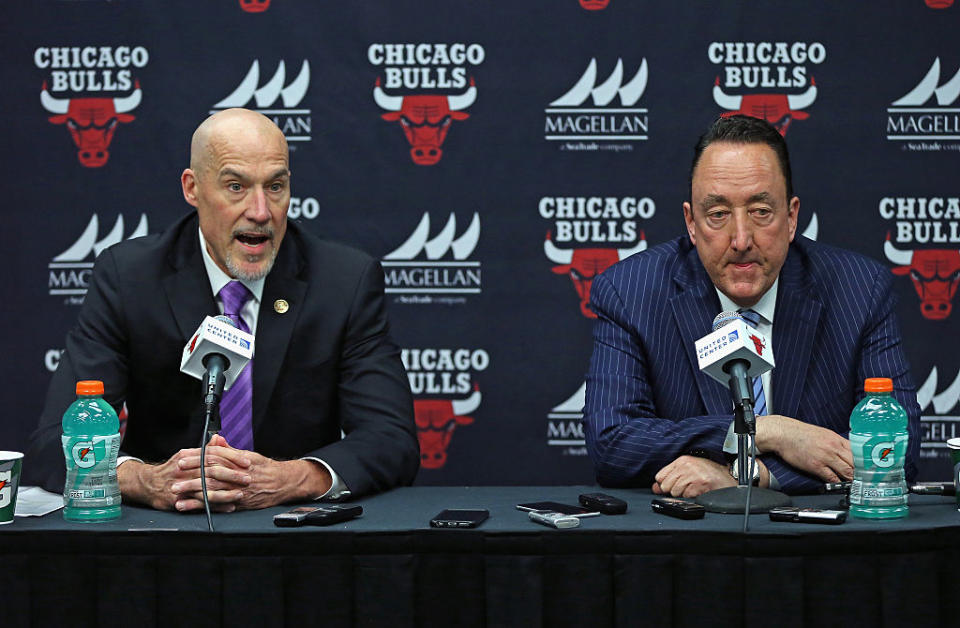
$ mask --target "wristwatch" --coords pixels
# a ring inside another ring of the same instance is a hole
[[[738,459],[734,459],[729,468],[730,473],[733,478],[739,482],[740,478],[738,462]],[[760,477],[759,461],[756,461],[753,466],[753,474],[752,483],[755,487],[759,485]]]

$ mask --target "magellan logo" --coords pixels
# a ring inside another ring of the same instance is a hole
[[[118,216],[111,231],[101,239],[98,239],[99,226],[98,215],[94,214],[83,232],[77,240],[49,263],[48,289],[51,296],[67,296],[66,303],[81,305],[89,287],[89,280],[94,263],[88,260],[91,255],[95,258],[105,249],[123,239],[124,226],[123,215]],[[148,225],[146,215],[142,213],[139,222],[127,240],[148,234]]]
[[[65,125],[77,149],[78,160],[84,167],[95,168],[104,166],[109,161],[109,148],[118,126],[136,120],[132,113],[140,104],[142,97],[140,82],[133,77],[133,68],[144,68],[149,60],[149,53],[145,47],[116,46],[84,47],[38,47],[33,54],[36,68],[51,70],[48,79],[43,81],[40,96],[41,103],[46,111],[52,114],[48,119],[53,125]],[[103,93],[115,93],[113,97],[104,97]]]
[[[574,455],[579,456],[586,455],[585,439],[582,425],[583,409],[585,402],[585,381],[580,387],[570,398],[551,409],[547,416],[547,445],[553,447],[564,447],[564,455]]]
[[[629,80],[625,80],[623,59],[619,59],[609,76],[598,83],[597,60],[593,57],[581,76],[567,92],[550,103],[545,110],[544,135],[546,140],[563,142],[559,145],[561,150],[633,150],[632,142],[648,140],[649,121],[647,108],[635,106],[645,91],[648,79],[648,65],[646,59],[642,59],[636,72]]]
[[[475,417],[468,416],[479,408],[482,398],[478,384],[473,381],[475,373],[486,370],[490,362],[489,354],[483,349],[422,348],[418,349],[402,349],[401,356],[414,397],[415,416],[421,453],[421,467],[427,469],[440,469],[447,463],[447,452],[455,427],[473,424]]]
[[[410,157],[415,164],[424,166],[435,165],[443,156],[442,148],[453,121],[463,121],[471,116],[465,111],[476,102],[477,90],[475,80],[471,77],[467,86],[467,65],[478,66],[485,60],[485,49],[479,44],[453,43],[385,44],[375,43],[368,46],[368,60],[372,65],[384,68],[383,83],[380,76],[376,78],[373,93],[375,103],[383,110],[382,119],[389,122],[399,121],[410,148]]]
[[[458,237],[456,217],[452,212],[445,225],[437,235],[430,239],[430,215],[425,211],[420,222],[406,241],[394,250],[383,257],[382,265],[385,271],[385,293],[422,296],[401,297],[397,300],[404,303],[465,303],[465,297],[457,297],[452,295],[480,294],[481,290],[481,262],[469,259],[476,249],[480,234],[480,216],[475,212],[468,227]]]
[[[884,197],[879,203],[879,213],[885,220],[895,220],[896,234],[895,238],[888,232],[884,245],[884,253],[888,260],[895,265],[891,270],[896,276],[909,276],[920,300],[921,312],[928,320],[944,320],[951,314],[953,301],[960,283],[960,197]],[[938,248],[920,248],[916,246],[949,242],[953,246]]]
[[[287,83],[286,66],[284,60],[280,61],[274,74],[266,83],[260,86],[260,60],[254,60],[245,76],[233,92],[225,98],[215,104],[209,113],[213,114],[220,110],[237,107],[247,107],[252,100],[255,104],[255,110],[272,119],[284,134],[288,142],[306,142],[311,140],[312,127],[311,110],[300,106],[304,98],[310,83],[310,68],[308,60],[303,60],[296,78]]]
[[[924,383],[917,391],[917,400],[922,411],[921,422],[921,457],[935,457],[943,454],[946,460],[950,459],[946,443],[948,439],[960,437],[960,418],[954,411],[960,398],[960,371],[951,383],[938,394],[938,369],[934,365]],[[943,449],[942,454],[937,453],[936,449]]]
[[[960,94],[960,69],[948,80],[940,84],[941,67],[940,58],[936,57],[926,74],[914,88],[893,103],[887,110],[887,119],[886,130],[888,140],[907,141],[902,147],[906,150],[924,151],[955,150],[960,149],[960,145],[952,143],[946,145],[939,143],[946,140],[960,140],[960,108],[952,107]]]
[[[825,46],[818,42],[711,42],[707,51],[711,63],[723,66],[723,78],[716,76],[713,92],[714,101],[726,111],[725,116],[740,114],[764,119],[774,125],[784,136],[793,120],[806,120],[810,115],[803,110],[815,103],[818,92],[813,76],[807,79],[807,64],[821,64],[826,58]],[[751,90],[768,90],[772,88],[789,90],[797,93],[763,91],[755,93]],[[806,87],[801,93],[796,91]]]
[[[261,13],[266,11],[270,6],[272,0],[238,0],[240,7],[244,12],[251,13]]]
[[[656,210],[654,201],[648,197],[544,197],[539,200],[538,211],[542,218],[552,221],[552,228],[547,231],[543,246],[546,257],[556,265],[551,269],[556,274],[569,275],[580,301],[580,311],[585,317],[596,318],[588,304],[593,279],[613,264],[648,247],[644,233],[639,227],[639,221],[652,218]]]

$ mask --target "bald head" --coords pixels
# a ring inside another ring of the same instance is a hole
[[[245,109],[234,108],[218,112],[210,116],[200,124],[192,136],[190,156],[190,168],[199,178],[209,173],[214,165],[214,156],[224,151],[230,141],[235,138],[261,139],[265,142],[278,141],[282,145],[284,152],[288,155],[287,139],[273,121],[258,112]]]

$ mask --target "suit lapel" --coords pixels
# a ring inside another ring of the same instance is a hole
[[[673,278],[679,293],[670,300],[670,305],[683,342],[683,351],[692,372],[702,400],[708,414],[725,414],[730,412],[730,402],[724,387],[718,386],[716,382],[700,371],[695,349],[695,341],[710,332],[713,319],[720,310],[719,299],[695,249],[691,248],[687,253],[686,259],[678,267]]]
[[[209,279],[206,273],[199,246],[199,239],[196,220],[187,220],[172,250],[169,258],[173,271],[164,278],[162,284],[180,332],[185,343],[196,331],[204,317],[218,315],[218,309],[211,290]]]
[[[256,334],[253,379],[253,424],[255,431],[265,419],[267,404],[273,393],[296,323],[305,304],[307,282],[298,277],[301,265],[296,239],[288,224],[288,231],[282,244],[274,267],[266,279],[259,312]],[[276,303],[281,300],[287,303],[289,309],[282,313]]]
[[[805,274],[796,245],[792,246],[781,272],[775,314],[773,337],[774,354],[776,366],[772,373],[773,409],[776,413],[793,417],[797,416],[800,401],[809,366],[812,349],[822,310],[822,305]]]

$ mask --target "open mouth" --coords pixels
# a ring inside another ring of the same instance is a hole
[[[241,233],[236,236],[236,238],[240,243],[250,247],[258,247],[267,242],[271,239],[269,235],[254,233]]]

